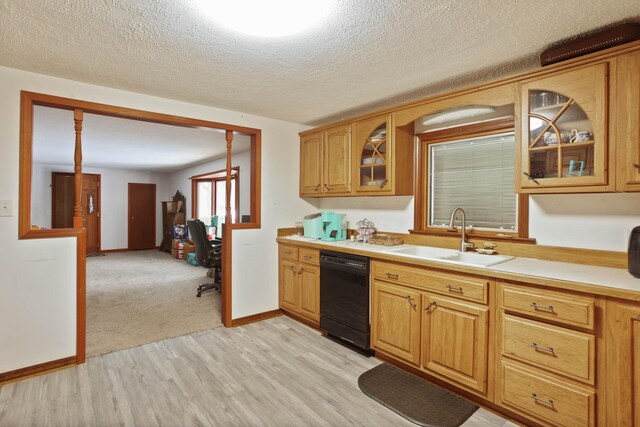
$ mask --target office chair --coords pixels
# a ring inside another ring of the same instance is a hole
[[[209,269],[213,269],[213,275],[214,283],[207,283],[199,285],[197,289],[197,297],[201,297],[202,293],[209,290],[221,291],[221,271],[222,267],[221,258],[222,241],[218,240],[209,241],[204,223],[200,220],[196,219],[189,219],[187,223],[191,237],[195,244],[196,262],[201,266]]]

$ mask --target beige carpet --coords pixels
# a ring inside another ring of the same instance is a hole
[[[204,293],[201,298],[196,298],[196,289],[199,284],[213,282],[206,275],[207,269],[190,265],[183,260],[174,259],[167,253],[156,250],[113,253],[102,256],[87,258],[87,356],[93,356],[179,336],[220,326],[221,301],[219,293],[211,291]]]

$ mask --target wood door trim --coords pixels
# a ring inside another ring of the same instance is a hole
[[[27,367],[7,372],[0,374],[0,386],[18,379],[22,379],[60,369],[60,368],[76,364],[76,356],[72,356],[65,358],[59,359]]]
[[[157,187],[156,183],[136,183],[128,182],[127,208],[127,234],[128,244],[127,251],[133,250],[131,248],[131,189],[132,185],[146,185],[153,186],[154,189],[153,194],[153,209],[154,231],[154,248],[156,245],[156,239],[155,234],[157,226],[157,211],[156,207],[157,199]]]
[[[235,327],[244,325],[256,322],[283,315],[283,311],[281,309],[277,309],[239,318],[233,319],[232,326]]]
[[[86,356],[86,270],[86,237],[84,229],[31,230],[32,160],[33,134],[33,106],[37,105],[70,110],[81,109],[88,113],[194,128],[209,128],[229,130],[251,137],[251,223],[231,224],[229,229],[261,229],[261,129],[252,128],[165,114],[78,100],[26,91],[21,91],[20,116],[19,181],[19,192],[18,239],[28,239],[76,237],[76,346],[76,363],[84,363]],[[224,268],[225,280],[222,287],[225,294],[223,301],[224,312],[223,323],[226,327],[232,327],[231,288],[232,284],[231,263],[228,268]],[[230,243],[226,246],[230,249]]]

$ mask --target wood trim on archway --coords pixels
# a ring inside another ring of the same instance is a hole
[[[225,132],[228,142],[235,133],[251,137],[250,210],[251,221],[247,223],[233,224],[226,224],[223,249],[223,261],[229,262],[223,270],[222,292],[223,296],[222,321],[226,327],[232,327],[231,286],[231,270],[232,234],[234,229],[256,229],[261,227],[260,195],[261,187],[261,133],[260,129],[146,111],[37,93],[22,90],[21,97],[19,193],[19,239],[29,239],[75,237],[77,249],[77,298],[76,357],[65,359],[67,364],[84,362],[86,357],[86,267],[85,228],[79,228],[31,230],[32,160],[33,136],[33,106],[43,106],[74,111],[74,118],[76,122],[76,168],[81,174],[81,131],[83,113],[87,113],[192,128],[202,128],[217,129]],[[44,363],[41,371],[47,369],[48,364]],[[33,374],[33,370],[28,371]]]

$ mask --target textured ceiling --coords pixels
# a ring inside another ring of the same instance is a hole
[[[483,0],[463,1],[441,0],[338,0],[336,9],[325,23],[306,33],[274,39],[262,39],[233,33],[212,23],[195,10],[192,0],[0,0],[0,65],[112,87],[266,116],[300,123],[317,124],[521,70],[535,66],[540,52],[553,43],[623,20],[639,20],[640,2],[636,0]]]
[[[82,142],[84,167],[96,167],[168,172],[226,156],[226,148],[225,133],[216,130],[196,129],[90,114],[85,114],[83,122]],[[73,111],[36,106],[34,110],[33,162],[72,166],[74,157],[75,137]],[[250,137],[235,134],[232,146],[232,155],[250,149]]]

